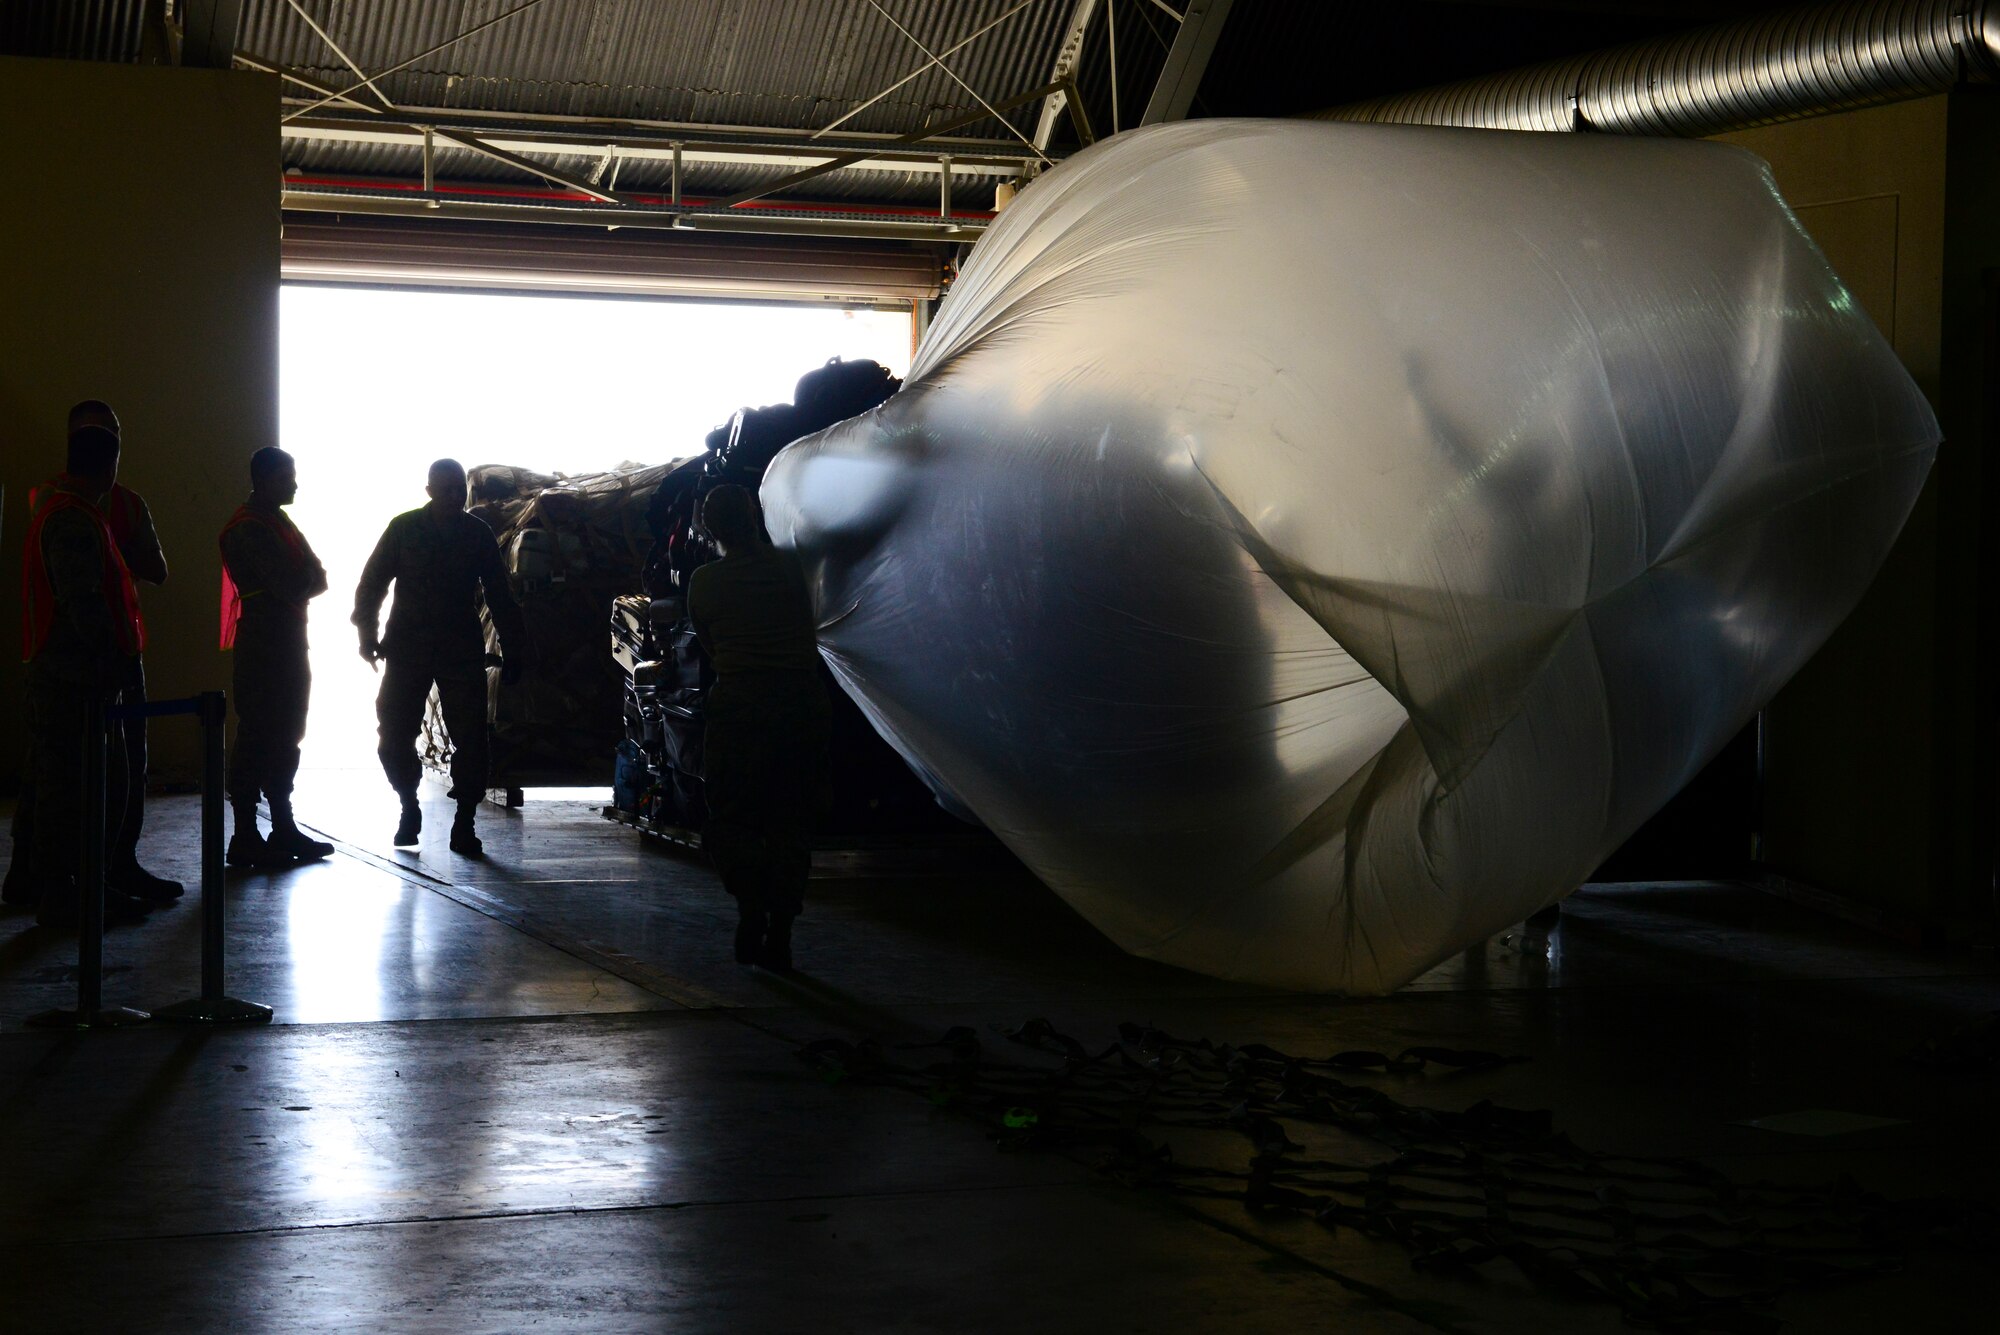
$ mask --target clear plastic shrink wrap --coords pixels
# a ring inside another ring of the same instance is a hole
[[[1683,785],[1808,658],[1859,598],[1905,519],[1935,453],[1937,425],[1919,391],[1779,197],[1765,163],[1737,149],[1697,142],[1319,123],[1200,121],[1128,133],[1082,153],[1022,192],[970,257],[900,393],[877,410],[790,446],[762,486],[770,532],[803,555],[816,585],[823,651],[879,728],[947,801],[976,815],[1058,893],[1126,950],[1215,975],[1299,988],[1383,992],[1561,897]]]

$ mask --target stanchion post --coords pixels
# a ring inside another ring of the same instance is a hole
[[[77,1012],[80,1020],[101,1010],[102,986],[106,843],[106,772],[107,728],[102,702],[94,698],[88,707],[82,763],[82,830],[78,963],[79,975]]]
[[[226,769],[225,749],[226,705],[224,693],[216,691],[201,695],[201,721],[204,749],[201,838],[203,937],[202,999],[219,1000],[224,998],[224,873],[223,816]]]
[[[226,697],[222,691],[206,692],[198,698],[198,713],[203,731],[204,751],[202,826],[202,991],[200,997],[161,1008],[154,1013],[156,1019],[216,1023],[266,1023],[274,1017],[271,1007],[226,996],[224,981],[225,945],[225,882],[223,866],[223,811],[226,770],[224,743],[226,720]]]
[[[35,1027],[84,1029],[130,1025],[151,1018],[146,1012],[124,1007],[103,1007],[102,998],[106,847],[106,767],[107,724],[102,700],[93,695],[86,707],[82,744],[82,835],[78,927],[78,1003],[75,1011],[57,1009],[31,1015],[25,1023]]]

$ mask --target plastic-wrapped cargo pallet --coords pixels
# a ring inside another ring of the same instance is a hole
[[[511,687],[489,673],[493,758],[489,779],[494,787],[597,786],[613,782],[616,748],[622,734],[624,675],[606,650],[605,624],[615,598],[637,586],[654,538],[646,520],[651,496],[676,465],[647,466],[628,462],[609,472],[567,475],[544,474],[513,466],[485,464],[470,469],[471,510],[493,529],[505,557],[530,644],[529,670]],[[423,750],[429,763],[442,768],[451,749],[433,694],[427,712]],[[486,629],[489,650],[498,653],[498,640],[489,622]]]
[[[1053,888],[1126,950],[1217,975],[1314,990],[1385,991],[1561,897],[1685,783],[1810,656],[1861,595],[1906,517],[1936,450],[1936,422],[1917,389],[1748,153],[1708,143],[1323,123],[1201,121],[1135,131],[1081,153],[1022,192],[969,259],[900,393],[876,411],[794,444],[772,465],[762,492],[773,537],[803,553],[817,585],[824,651],[878,726],[947,800],[973,812]]]

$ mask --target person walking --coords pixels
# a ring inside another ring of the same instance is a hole
[[[466,512],[467,482],[464,468],[453,459],[432,463],[427,480],[428,505],[392,518],[367,562],[358,585],[353,616],[363,660],[383,666],[377,701],[378,754],[388,781],[401,800],[401,817],[393,841],[399,847],[418,843],[422,822],[416,794],[422,766],[415,748],[430,691],[435,685],[451,746],[451,794],[458,804],[448,846],[468,858],[483,855],[473,818],[486,789],[489,748],[485,634],[478,615],[481,594],[502,650],[501,678],[509,684],[519,680],[527,652],[525,624],[510,587],[497,541],[486,522]],[[379,611],[392,583],[396,593],[386,632],[378,637]]]
[[[236,739],[228,765],[229,795],[236,822],[225,856],[230,865],[271,868],[331,855],[333,844],[307,836],[297,825],[291,800],[307,721],[311,682],[307,635],[308,603],[328,589],[326,570],[284,509],[297,498],[296,460],[284,450],[268,446],[255,451],[250,461],[251,493],[220,532],[222,567],[221,647],[232,652],[232,695],[237,717]],[[271,826],[268,839],[257,830],[259,795],[269,804]]]
[[[125,802],[123,784],[105,783],[105,829],[91,833],[85,829],[85,746],[103,743],[103,709],[116,702],[132,676],[131,662],[144,649],[145,633],[133,580],[103,509],[116,481],[120,439],[104,426],[86,425],[69,436],[65,473],[35,492],[23,555],[23,641],[29,722],[29,758],[35,803],[28,873],[40,925],[74,931],[81,915],[80,855],[85,837],[110,838],[120,828]],[[104,921],[113,924],[143,919],[148,903],[107,884]]]
[[[822,783],[832,713],[819,674],[815,623],[808,588],[797,560],[765,540],[752,494],[741,486],[721,485],[706,494],[700,519],[721,556],[691,572],[686,599],[690,620],[717,673],[707,699],[703,778],[709,818],[702,837],[740,914],[734,942],[736,960],[784,973],[792,970],[792,929],[803,903],[810,868],[811,826]]]

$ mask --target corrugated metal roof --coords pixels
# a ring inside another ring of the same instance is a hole
[[[0,0],[0,54],[129,63],[140,55],[145,0]]]
[[[1138,124],[1178,29],[1175,21],[1145,0],[1104,0],[1079,55],[1074,78],[1094,134],[1101,138],[1113,133],[1114,122],[1111,91],[1111,37],[1115,21],[1117,61],[1117,128],[1129,130]]]
[[[739,127],[776,136],[820,129],[882,94],[839,127],[847,135],[903,135],[969,115],[1039,85],[1049,77],[1078,0],[533,0],[299,0],[324,37],[286,0],[245,0],[237,46],[244,54],[342,89],[357,83],[335,44],[414,119],[447,123],[453,113],[590,121]],[[1471,8],[1438,0],[1336,5],[1314,0],[1236,0],[1193,115],[1308,110],[1322,88],[1368,79],[1408,82],[1410,69],[1513,58],[1523,49],[1586,42],[1606,24],[1672,24],[1663,15],[1596,15],[1503,1]],[[1100,0],[1075,70],[1080,102],[1099,136],[1112,131],[1110,32],[1117,28],[1118,125],[1138,121],[1178,28],[1153,0]],[[138,60],[145,31],[145,0],[0,0],[0,51],[104,60]],[[935,209],[939,181],[933,171],[830,172],[773,198],[782,202]],[[285,166],[327,178],[420,180],[423,160],[417,146],[286,138]],[[683,194],[714,198],[769,183],[792,170],[776,147],[767,162],[685,160]],[[438,183],[543,189],[541,178],[486,156],[440,144],[434,161]],[[1040,106],[1031,102],[1010,113],[1008,126],[987,118],[953,132],[954,138],[999,146],[1032,131]],[[667,192],[671,167],[659,159],[625,157],[617,181],[626,192]],[[521,153],[558,172],[594,180],[603,158],[579,144],[574,151]],[[987,207],[993,181],[966,173],[954,190],[955,205]],[[1760,8],[1779,0],[1687,0],[1697,10]],[[918,44],[940,53],[969,38],[946,62],[976,93],[928,62]],[[479,135],[505,139],[506,128],[473,119]],[[1066,120],[1057,126],[1056,153],[1073,141]],[[536,142],[533,125],[514,125],[523,143]]]
[[[543,0],[540,4],[383,78],[379,86],[400,106],[809,129],[822,127],[926,63],[922,51],[865,0]],[[842,127],[863,132],[903,133],[968,113],[1041,83],[1051,67],[1073,0],[1029,0],[1025,8],[947,59],[949,68],[979,93],[977,98],[942,70],[931,68]],[[305,0],[316,21],[365,72],[384,71],[518,6],[521,0]],[[240,49],[344,87],[356,82],[351,70],[284,0],[248,0],[239,39]],[[948,4],[883,0],[884,7],[934,52],[941,52],[1014,8],[1022,0],[955,0]],[[990,120],[963,132],[973,137],[1014,138]],[[1032,130],[1034,107],[1011,113],[1017,129]]]

